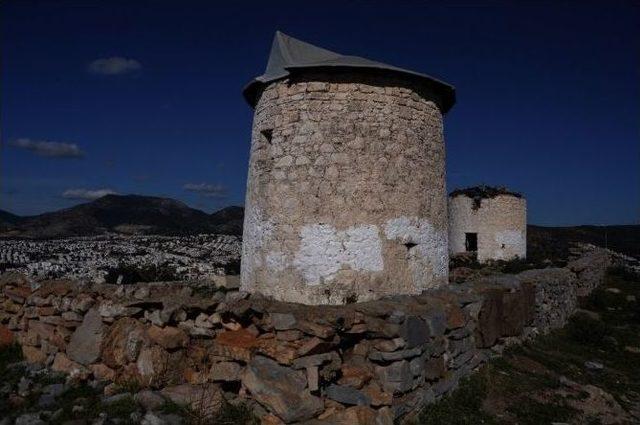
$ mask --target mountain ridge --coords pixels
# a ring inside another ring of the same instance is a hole
[[[192,208],[180,201],[168,198],[138,195],[107,195],[96,200],[56,211],[24,217],[0,210],[0,237],[10,237],[30,239],[42,239],[81,236],[94,236],[112,233],[129,234],[191,235],[201,233],[213,233],[241,235],[244,215],[244,208],[240,206],[229,206],[209,214],[197,209]],[[618,225],[602,226],[588,225],[555,227],[549,226],[527,225],[527,250],[529,259],[566,258],[571,242],[582,242],[602,246],[640,259],[640,225]]]
[[[51,212],[30,216],[22,217],[0,210],[0,236],[33,239],[40,239],[83,236],[92,236],[110,233],[131,234],[148,234],[187,235],[199,233],[217,233],[241,235],[244,208],[235,206],[226,207],[211,214],[190,207],[180,201],[168,198],[138,195],[107,195],[93,201]]]

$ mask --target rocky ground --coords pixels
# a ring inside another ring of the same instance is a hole
[[[252,424],[256,421],[244,405],[232,405],[208,395],[205,386],[197,389],[202,392],[195,397],[192,393],[193,387],[188,385],[175,387],[170,391],[154,391],[141,389],[135,383],[120,385],[105,393],[104,384],[96,380],[81,382],[63,374],[35,365],[29,365],[21,359],[21,348],[15,345],[4,347],[0,352],[0,375],[2,379],[0,386],[0,425],[22,425],[59,424],[73,425],[94,424],[144,424],[148,425],[213,424]],[[184,404],[185,399],[191,400],[198,399],[196,403]]]
[[[507,349],[503,357],[495,359],[467,381],[449,397],[424,409],[416,420],[416,424],[552,424],[625,424],[640,423],[640,303],[640,276],[614,270],[608,274],[605,284],[588,297],[581,299],[581,308],[566,327],[526,344]]]

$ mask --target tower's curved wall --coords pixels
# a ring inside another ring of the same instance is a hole
[[[396,76],[310,71],[268,84],[255,107],[245,211],[241,278],[243,290],[260,293],[280,300],[310,304],[337,304],[374,299],[386,295],[419,293],[423,290],[445,284],[448,280],[447,205],[442,115],[431,95]]]
[[[449,198],[449,251],[452,255],[465,252],[467,248],[466,243],[466,233],[477,233],[477,258],[479,262],[485,262],[489,260],[506,260],[526,257],[526,199],[510,195],[499,195],[492,198],[483,198],[478,206],[473,199],[465,195],[458,195]]]

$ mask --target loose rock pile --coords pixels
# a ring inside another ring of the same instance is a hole
[[[343,306],[309,306],[278,302],[228,289],[159,283],[130,286],[104,285],[80,286],[70,281],[47,281],[35,284],[18,275],[1,276],[0,333],[12,332],[21,345],[26,361],[46,365],[77,380],[96,379],[107,383],[103,390],[108,396],[124,384],[134,382],[159,394],[202,411],[214,411],[225,401],[247,403],[265,423],[304,423],[392,424],[395,418],[408,416],[424,403],[432,402],[454,389],[459,381],[492,356],[500,353],[504,346],[563,325],[576,308],[577,288],[587,287],[580,278],[598,276],[609,262],[585,262],[578,273],[574,267],[532,270],[519,274],[488,277],[413,296],[402,296]]]

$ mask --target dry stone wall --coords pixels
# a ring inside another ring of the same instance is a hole
[[[94,378],[111,382],[104,391],[113,391],[115,384],[135,381],[168,397],[179,395],[181,402],[194,403],[189,397],[206,389],[207,405],[216,406],[223,399],[246,402],[265,423],[352,424],[392,424],[394,419],[409,417],[416,409],[452,391],[460,380],[502,350],[504,346],[564,325],[575,309],[581,276],[599,276],[610,261],[610,253],[596,249],[586,254],[600,258],[574,273],[570,267],[527,271],[516,275],[499,275],[427,291],[415,296],[400,296],[342,306],[311,306],[280,302],[234,290],[181,284],[143,284],[132,286],[100,285],[84,286],[68,281],[30,282],[18,275],[0,277],[0,334],[13,333],[21,345],[26,359],[68,373],[72,379]]]
[[[360,75],[306,71],[302,75],[273,83],[264,90],[255,108],[244,225],[242,267],[242,289],[252,293],[260,293],[282,301],[310,304],[343,304],[356,301],[365,301],[396,294],[414,294],[445,284],[448,278],[447,223],[442,115],[432,95],[400,78],[365,74]]]
[[[483,198],[478,206],[475,200],[465,195],[458,195],[449,198],[449,253],[453,255],[466,252],[466,233],[477,233],[477,260],[482,263],[491,260],[507,260],[526,257],[526,200],[510,195],[499,195],[492,198]]]

